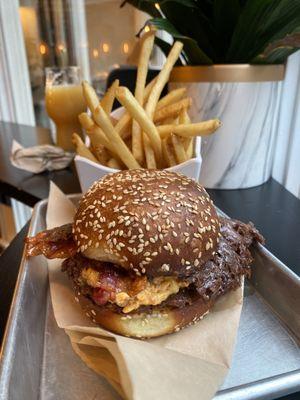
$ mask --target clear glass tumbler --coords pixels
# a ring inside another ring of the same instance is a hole
[[[74,147],[72,143],[72,133],[76,133],[82,136],[82,132],[80,124],[78,120],[78,115],[86,110],[86,103],[82,92],[80,67],[72,66],[68,67],[54,67],[46,68],[46,87],[45,91],[46,109],[49,116],[54,122],[56,126],[56,144],[66,150],[74,151]]]

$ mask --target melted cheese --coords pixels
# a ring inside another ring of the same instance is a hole
[[[91,268],[84,268],[81,272],[81,279],[88,285],[95,288],[99,286],[98,284],[99,280],[99,272]]]
[[[136,296],[131,297],[126,293],[122,292],[116,295],[116,299],[115,301],[117,305],[123,308],[123,313],[128,313],[138,308],[143,305],[157,305],[167,299],[170,295],[175,294],[183,287],[187,287],[188,283],[184,281],[180,281],[174,277],[157,277],[159,278],[154,278],[152,282],[147,281],[147,287],[135,295]]]
[[[124,313],[128,313],[139,308],[141,305],[157,305],[167,299],[170,295],[175,294],[183,287],[187,287],[189,285],[187,282],[174,277],[157,277],[151,281],[147,280],[146,287],[142,290],[133,296],[126,292],[122,292],[116,293],[114,303],[121,307]],[[81,273],[81,279],[90,286],[95,288],[99,286],[99,273],[91,268],[84,268]]]

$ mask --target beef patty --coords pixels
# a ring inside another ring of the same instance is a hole
[[[220,218],[221,226],[221,235],[217,250],[211,259],[203,264],[194,274],[186,277],[176,277],[176,279],[181,279],[189,283],[182,286],[178,292],[170,295],[163,301],[159,305],[155,305],[156,309],[163,307],[180,308],[190,304],[200,297],[205,301],[218,298],[221,295],[240,286],[241,282],[242,276],[250,277],[250,266],[253,260],[249,249],[254,242],[264,243],[264,239],[255,228],[252,223],[246,224],[239,221],[225,218]],[[89,259],[79,254],[65,260],[62,265],[62,270],[66,272],[73,283],[77,291],[88,297],[99,305],[103,305],[112,309],[116,312],[122,312],[122,308],[110,301],[110,297],[107,294],[114,288],[126,285],[127,290],[136,290],[137,287],[141,287],[141,280],[147,277],[141,278],[112,264]],[[81,278],[83,269],[87,266],[100,273],[103,285],[99,302],[99,290],[83,282]],[[137,311],[142,312],[150,311],[154,306],[150,305],[145,306],[141,305]],[[94,297],[96,289],[98,297]],[[105,295],[103,298],[103,289]],[[151,283],[152,278],[149,278]]]

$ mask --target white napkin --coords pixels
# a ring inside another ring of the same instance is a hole
[[[28,171],[34,173],[38,173],[42,172],[46,170],[50,171],[63,169],[69,165],[73,158],[74,154],[70,152],[65,152],[62,148],[47,144],[43,145],[34,146],[29,148],[25,148],[21,146],[18,142],[14,140],[12,144],[11,154],[10,159],[12,164],[16,167],[20,169]]]

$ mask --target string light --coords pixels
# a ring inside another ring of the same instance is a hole
[[[108,53],[110,49],[108,43],[103,43],[102,48],[102,49],[104,53]]]
[[[126,54],[128,54],[129,50],[129,46],[127,42],[124,42],[123,45],[123,52]]]
[[[157,3],[155,3],[155,8],[160,11],[160,5]]]
[[[45,44],[40,44],[39,48],[40,54],[45,55],[47,51],[47,48]]]
[[[150,31],[150,29],[148,25],[144,27],[146,28],[144,29],[146,33]]]
[[[94,58],[98,58],[99,57],[99,53],[98,49],[93,49],[93,52],[92,53]]]
[[[59,44],[57,47],[57,48],[60,52],[64,52],[65,50],[65,46],[63,44]]]

